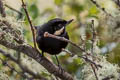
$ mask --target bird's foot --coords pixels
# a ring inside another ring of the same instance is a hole
[[[45,58],[44,55],[43,51],[42,54],[38,55],[41,57],[40,62]]]
[[[60,64],[58,64],[59,70],[59,71],[62,75],[64,72],[64,70]]]
[[[42,50],[41,57],[44,57],[44,52]]]

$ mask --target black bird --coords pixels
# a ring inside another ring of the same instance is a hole
[[[57,62],[58,60],[56,54],[59,54],[61,52],[62,48],[65,48],[66,47],[68,43],[60,40],[49,37],[44,37],[44,33],[47,32],[54,35],[67,38],[68,40],[69,38],[69,37],[66,31],[66,26],[72,22],[74,20],[72,19],[68,21],[58,18],[54,18],[56,19],[53,19],[44,24],[40,26],[36,26],[35,29],[36,27],[36,35],[37,33],[36,37],[36,41],[40,50],[42,51],[42,55],[43,57],[43,53],[46,52],[49,54],[54,55],[56,56]],[[58,63],[59,65],[59,62]]]
[[[66,26],[72,22],[73,20],[73,19],[68,21],[58,18],[54,18],[56,19],[53,19],[44,24],[40,26],[38,26],[36,27],[37,31],[36,41],[37,41],[38,46],[42,51],[42,53],[47,52],[48,54],[55,55],[60,53],[62,48],[65,48],[66,47],[68,43],[63,41],[60,41],[60,40],[48,37],[44,37],[44,33],[47,32],[51,34],[53,34],[57,36],[64,37],[68,39],[69,39],[69,37],[66,31]]]

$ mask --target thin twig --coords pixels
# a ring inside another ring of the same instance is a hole
[[[25,4],[23,0],[21,0],[22,2],[22,6],[25,12],[30,25],[33,37],[34,45],[35,49],[37,49],[36,44],[35,34],[35,30],[33,26],[30,18]]]
[[[96,37],[96,34],[94,26],[94,20],[92,20],[91,28],[92,30],[92,40],[91,49],[91,53],[94,54],[94,45]]]
[[[106,77],[101,80],[113,80],[114,76],[115,75],[110,75]],[[119,79],[118,78],[118,80],[119,80]]]
[[[92,37],[91,50],[92,55],[94,55],[94,45],[96,37],[96,34],[94,26],[94,20],[92,20],[91,28],[92,30]],[[92,64],[90,64],[94,73],[94,74],[96,78],[96,80],[98,80],[98,75],[97,77],[96,69],[98,69],[98,66]],[[92,56],[93,62],[94,60]],[[95,66],[95,68],[93,67]]]
[[[120,0],[116,0],[118,1],[114,0],[115,3],[116,1],[116,3],[120,8]]]
[[[97,73],[96,72],[96,68],[95,70],[94,65],[98,70],[98,66],[97,65],[93,63],[94,64],[90,63],[90,67],[91,66],[96,79],[97,80],[98,80]],[[88,56],[85,56],[86,59],[88,59]],[[99,65],[99,67],[100,67],[100,66]]]
[[[21,12],[10,6],[6,4],[5,5],[6,7],[16,12],[20,15],[22,16],[23,15],[22,12]]]
[[[111,1],[115,2],[116,5],[120,7],[120,0],[113,0]]]
[[[84,43],[85,42],[80,34],[80,40]]]
[[[93,61],[86,57],[85,56],[87,55],[80,55],[82,56],[77,56],[84,59],[85,61],[90,63],[100,68],[102,68],[102,66],[101,65],[97,64]],[[69,53],[71,57],[75,56],[76,54],[69,51],[70,50],[62,49],[63,52]]]
[[[96,67],[102,68],[102,66],[98,64],[97,64],[93,61],[89,59],[88,58],[83,56],[78,56],[82,58],[87,62],[88,62],[92,64]]]
[[[95,69],[93,65],[94,64],[90,64],[92,68],[94,74],[96,78],[96,80],[99,80]]]
[[[4,1],[0,0],[0,12],[2,16],[2,17],[6,17],[5,8],[4,10],[3,2]]]
[[[58,77],[55,76],[56,80],[59,80]]]
[[[119,12],[120,10],[120,0],[112,0],[118,7]]]
[[[95,39],[94,32],[94,20],[92,20],[91,28],[92,30],[92,40],[91,49],[91,53],[94,54],[94,37]]]
[[[85,50],[86,53],[86,43],[84,39],[83,39],[81,35],[80,34],[80,39],[82,43],[79,45],[82,45],[84,50]]]
[[[87,62],[89,62],[92,68],[94,74],[96,78],[96,80],[98,80],[97,74],[95,70],[94,66],[97,67],[103,68],[102,67],[102,66],[98,64],[97,65],[94,61],[90,60],[85,54],[86,57],[82,56],[77,56],[82,58]],[[71,54],[72,56],[75,55],[75,54],[67,50],[63,49],[62,48],[63,51]]]
[[[75,56],[75,54],[71,52],[70,51],[63,48],[62,47],[62,51],[70,54],[71,57]]]
[[[90,0],[96,7],[102,11],[107,15],[108,15],[112,17],[112,15],[108,13],[105,9],[106,8],[101,7],[95,0]]]
[[[117,1],[117,2],[120,8],[120,1],[118,0]]]

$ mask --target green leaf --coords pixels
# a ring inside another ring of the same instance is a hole
[[[89,16],[94,16],[98,14],[99,12],[97,8],[95,7],[97,6],[94,6],[90,8],[89,11]]]
[[[30,13],[30,15],[33,19],[37,18],[37,17],[39,13],[37,6],[34,4],[32,4],[28,9]]]
[[[57,5],[61,5],[62,4],[64,0],[54,0],[54,3]]]

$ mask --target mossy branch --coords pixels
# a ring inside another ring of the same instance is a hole
[[[30,45],[24,42],[26,41],[22,40],[21,39],[22,43],[19,43],[13,39],[16,38],[18,39],[18,42],[21,38],[19,40],[19,37],[17,37],[13,34],[15,34],[15,32],[20,32],[16,30],[17,28],[15,29],[11,27],[14,25],[10,24],[7,20],[2,21],[1,19],[0,22],[1,20],[0,24],[1,22],[0,26],[1,24],[0,31],[0,44],[8,48],[21,52],[27,55],[35,60],[39,63],[45,68],[52,74],[53,74],[58,77],[65,80],[73,80],[73,78],[70,74],[65,71],[63,73],[60,69],[59,71],[59,67],[52,63],[47,59],[45,57],[41,57],[41,53],[36,49],[34,48]],[[8,39],[7,35],[8,36],[11,38]],[[5,30],[9,30],[9,32],[7,31]],[[2,28],[4,27],[7,29]],[[12,40],[8,40],[10,39],[12,39]],[[12,34],[11,32],[12,30]]]

